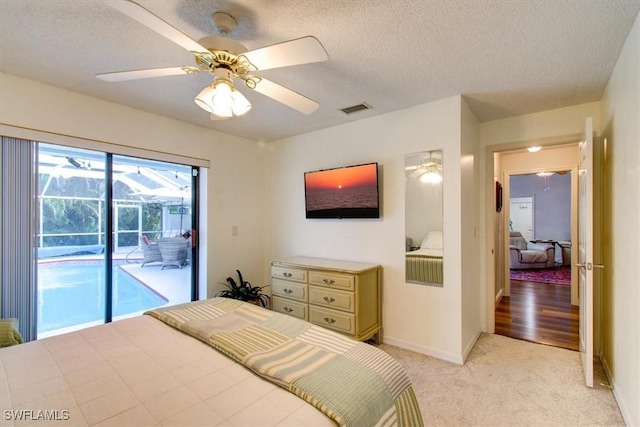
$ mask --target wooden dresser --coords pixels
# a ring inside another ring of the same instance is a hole
[[[281,312],[342,333],[362,341],[375,337],[377,343],[381,343],[381,266],[374,264],[308,257],[290,257],[271,262],[272,307],[274,311]]]

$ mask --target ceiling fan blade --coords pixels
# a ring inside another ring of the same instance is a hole
[[[196,67],[172,67],[168,68],[164,68],[146,69],[127,71],[103,73],[95,75],[96,77],[102,80],[112,82],[158,77],[178,75],[190,74],[189,70],[193,69],[198,70]]]
[[[266,79],[262,78],[256,86],[254,90],[277,101],[286,105],[305,114],[310,114],[316,110],[320,105],[316,102],[287,88]]]
[[[243,54],[258,70],[265,70],[289,66],[326,61],[328,58],[328,54],[320,42],[314,36],[308,36],[301,38],[292,40],[250,51]]]
[[[128,0],[104,0],[106,4],[153,30],[187,50],[193,52],[208,52],[208,50],[192,39],[171,25],[136,3]]]

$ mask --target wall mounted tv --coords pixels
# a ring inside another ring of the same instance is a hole
[[[335,219],[352,218],[380,218],[378,178],[378,163],[372,163],[364,164],[317,171],[305,172],[304,177],[306,218],[313,219],[324,219],[331,218]]]

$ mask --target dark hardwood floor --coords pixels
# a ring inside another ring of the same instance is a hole
[[[502,298],[495,311],[495,334],[568,349],[577,351],[579,347],[578,339],[578,307],[570,305],[570,287],[553,285],[542,283],[511,280],[511,296]]]

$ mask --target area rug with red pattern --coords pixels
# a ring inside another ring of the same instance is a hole
[[[571,267],[559,267],[544,269],[511,270],[510,271],[511,280],[527,281],[554,284],[556,285],[571,286]]]

